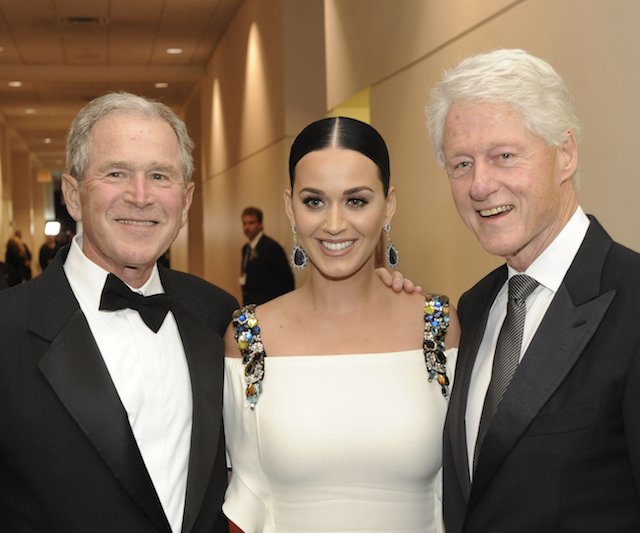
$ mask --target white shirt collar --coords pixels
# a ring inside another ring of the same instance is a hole
[[[589,227],[590,221],[579,205],[577,210],[555,239],[527,269],[524,273],[535,279],[541,284],[555,293],[559,288],[583,241]],[[520,273],[508,266],[509,278]]]
[[[95,315],[102,325],[106,325],[115,314],[110,311],[99,311],[100,300],[108,272],[88,258],[82,251],[82,237],[77,235],[73,239],[63,268],[76,298],[83,303],[83,308]],[[146,296],[165,292],[162,286],[156,263],[147,282],[141,287],[137,289],[129,286],[131,290]]]
[[[252,249],[255,249],[259,241],[262,237],[264,235],[264,231],[260,231],[249,243]]]

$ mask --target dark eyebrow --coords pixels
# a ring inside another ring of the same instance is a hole
[[[345,190],[343,194],[346,196],[358,193],[358,192],[365,191],[374,192],[370,187],[364,186],[359,186],[361,187],[357,187],[350,189]]]
[[[374,192],[370,187],[364,186],[358,186],[360,187],[355,187],[344,191],[343,194],[345,196],[356,194],[359,192],[364,191]],[[323,191],[314,188],[306,187],[301,189],[300,193],[306,192],[309,193],[319,195],[323,194]]]

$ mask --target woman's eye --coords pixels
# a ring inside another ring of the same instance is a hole
[[[350,205],[356,207],[360,207],[365,205],[369,202],[361,198],[351,198],[347,200],[348,205]]]
[[[310,207],[318,207],[322,205],[323,205],[322,201],[320,198],[314,197],[309,197],[305,199],[304,198],[303,203],[306,205]]]

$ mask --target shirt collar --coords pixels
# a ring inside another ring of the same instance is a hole
[[[249,243],[252,249],[255,249],[259,241],[262,237],[264,235],[264,231],[260,231]]]
[[[577,210],[555,239],[526,270],[524,273],[535,279],[542,285],[554,292],[558,290],[586,235],[590,222],[580,205]],[[509,278],[519,273],[508,265]]]
[[[76,298],[80,301],[83,312],[90,312],[104,325],[108,323],[115,314],[111,311],[99,311],[100,300],[108,272],[88,258],[82,251],[82,239],[81,235],[76,235],[73,239],[63,268]],[[128,287],[133,291],[146,296],[165,292],[162,285],[156,263],[147,282],[140,288]]]

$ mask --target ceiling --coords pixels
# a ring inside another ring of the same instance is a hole
[[[64,169],[65,136],[75,115],[89,100],[111,91],[126,91],[156,99],[179,111],[196,85],[204,76],[208,61],[243,0],[0,0],[0,118],[7,124],[12,149],[28,150],[35,158],[36,166],[52,170]],[[181,54],[167,54],[169,48],[183,49]],[[21,87],[10,86],[10,82],[21,82]],[[155,88],[156,83],[168,84],[163,88]]]

